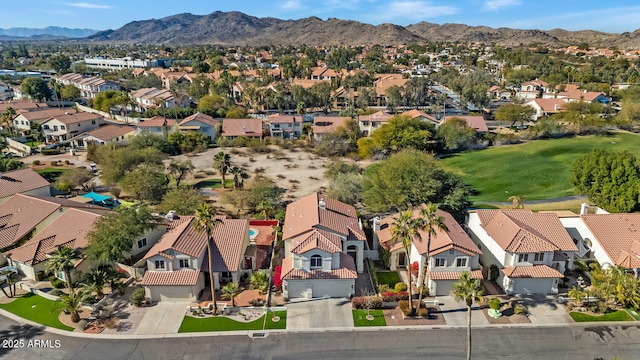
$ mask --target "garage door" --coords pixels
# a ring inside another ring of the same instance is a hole
[[[317,280],[313,282],[313,298],[334,297],[349,297],[351,294],[351,285],[354,284],[354,280]]]
[[[153,301],[192,301],[194,297],[192,293],[193,287],[191,286],[148,286],[149,291],[146,295]]]
[[[552,293],[551,289],[554,279],[521,279],[514,279],[515,282],[513,288],[513,292],[517,294],[543,294]]]
[[[455,281],[442,280],[440,281],[435,281],[436,289],[436,296],[449,296],[452,288],[452,286]]]

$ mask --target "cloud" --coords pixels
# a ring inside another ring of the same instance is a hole
[[[623,7],[565,13],[559,15],[522,19],[504,24],[503,26],[519,28],[536,28],[546,30],[554,28],[562,28],[568,30],[583,30],[587,29],[611,32],[616,32],[633,31],[638,28],[638,22],[637,20],[640,16],[640,6],[632,6],[630,7]]]
[[[484,9],[487,11],[492,11],[511,6],[517,5],[521,4],[519,0],[488,0],[484,2]]]
[[[284,10],[296,10],[301,8],[302,6],[300,2],[300,0],[289,0],[285,2],[284,2],[281,7]]]
[[[427,1],[392,1],[387,6],[387,7],[379,12],[379,18],[404,18],[412,20],[421,20],[425,18],[433,18],[455,14],[460,10],[457,7],[445,5],[435,5]]]
[[[104,5],[88,3],[84,2],[77,2],[75,3],[64,3],[65,5],[87,9],[109,9],[113,7],[109,5]]]

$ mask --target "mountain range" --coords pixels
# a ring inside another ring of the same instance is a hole
[[[0,28],[0,37],[18,39],[22,38],[39,39],[64,38],[83,38],[95,34],[99,30],[87,29],[68,28],[64,27],[50,26],[45,28],[34,28],[16,27],[5,29]]]

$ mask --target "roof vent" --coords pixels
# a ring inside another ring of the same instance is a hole
[[[175,210],[171,210],[166,214],[166,218],[172,221],[175,219],[177,214]]]
[[[320,209],[326,209],[326,203],[324,199],[322,197],[319,201],[318,205]]]
[[[247,134],[247,130],[246,126],[241,127],[243,128],[243,134]]]

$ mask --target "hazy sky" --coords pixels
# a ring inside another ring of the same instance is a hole
[[[60,26],[74,28],[89,28],[99,30],[116,29],[131,21],[159,18],[180,13],[203,15],[216,11],[238,11],[258,17],[274,17],[282,19],[298,19],[311,16],[315,16],[325,20],[332,17],[359,21],[376,25],[387,22],[402,25],[408,25],[423,21],[441,24],[446,23],[458,23],[496,27],[549,30],[555,28],[574,30],[588,29],[618,33],[640,29],[640,2],[633,0],[438,0],[415,1],[411,0],[230,0],[223,1],[195,0],[97,0],[75,1],[41,0],[23,0],[19,1],[3,1],[0,16],[0,28],[21,27],[42,28],[48,26]]]

